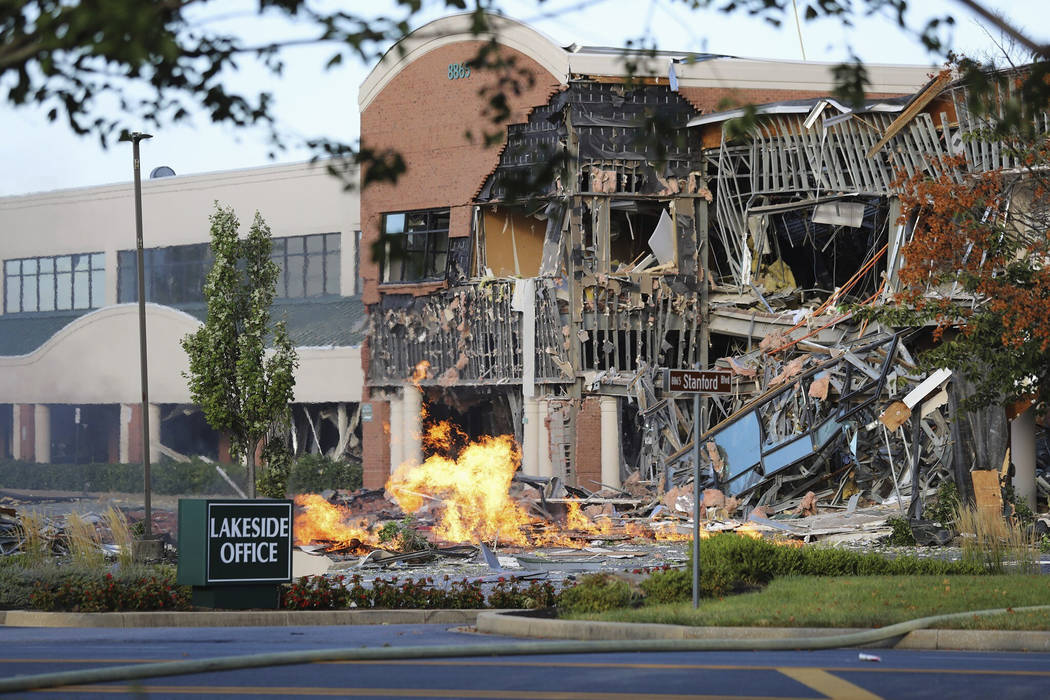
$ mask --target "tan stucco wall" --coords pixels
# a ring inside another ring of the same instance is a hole
[[[323,164],[302,163],[142,181],[142,198],[144,247],[157,247],[209,241],[209,216],[216,200],[234,207],[245,233],[258,209],[276,237],[341,231],[341,293],[345,296],[353,295],[355,231],[360,229],[359,193],[344,191],[341,181],[327,173]],[[89,252],[106,252],[106,276],[107,298],[110,303],[116,302],[116,251],[135,248],[135,214],[132,182],[0,198],[0,259]],[[0,314],[4,309],[0,295]]]
[[[134,304],[122,304],[104,308],[81,317],[65,327],[29,355],[0,358],[0,402],[20,404],[41,403],[135,403],[141,400],[138,333],[138,307]],[[169,307],[147,304],[147,332],[149,395],[151,403],[190,403],[189,391],[182,373],[188,369],[188,362],[179,341],[200,325],[196,318]],[[300,365],[296,371],[295,401],[305,403],[337,401],[358,402],[361,395],[362,375],[359,348],[299,348]]]

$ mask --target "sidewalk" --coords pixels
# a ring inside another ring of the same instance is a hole
[[[676,625],[565,620],[541,617],[504,610],[367,610],[324,611],[257,610],[253,611],[73,613],[26,611],[0,611],[0,625],[15,627],[105,628],[300,626],[421,624],[470,625],[483,634],[551,640],[601,640],[702,639],[725,640],[802,639],[849,634],[860,629],[721,627],[697,627]],[[875,643],[871,647],[924,650],[1017,651],[1050,652],[1050,631],[1018,631],[922,629]]]

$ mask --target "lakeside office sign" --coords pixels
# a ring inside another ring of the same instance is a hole
[[[207,502],[206,528],[207,548],[206,584],[239,583],[287,582],[291,580],[292,522],[292,503],[288,501],[208,501]]]

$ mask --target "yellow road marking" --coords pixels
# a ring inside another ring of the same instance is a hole
[[[135,694],[151,693],[221,695],[278,696],[296,695],[349,697],[376,696],[403,698],[435,697],[440,698],[472,698],[521,700],[648,700],[655,698],[662,700],[726,700],[726,695],[698,695],[637,693],[580,692],[562,691],[519,691],[496,689],[475,690],[469,689],[348,688],[294,687],[171,686],[115,686],[81,685],[42,690],[35,692]],[[734,700],[792,700],[791,698],[762,696],[729,696]]]
[[[772,666],[719,664],[682,664],[626,662],[568,662],[546,661],[517,661],[492,659],[481,660],[353,660],[312,662],[321,664],[436,666],[478,667],[593,668],[628,668],[658,670],[764,670],[778,671],[786,667]],[[955,669],[899,668],[864,665],[856,667],[819,667],[823,670],[830,672],[973,675],[1050,677],[1050,670]],[[58,659],[54,658],[36,659],[0,658],[0,664],[45,664],[68,663],[101,664],[120,663],[127,664],[158,663],[193,660],[191,656],[183,659]]]
[[[843,679],[828,673],[822,669],[798,667],[798,668],[781,667],[777,670],[781,673],[804,685],[825,695],[832,700],[881,700],[880,696],[871,693]]]

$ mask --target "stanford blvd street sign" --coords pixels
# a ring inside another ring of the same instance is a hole
[[[684,393],[725,394],[732,393],[732,373],[728,371],[667,369],[665,373],[665,390],[669,392]]]

